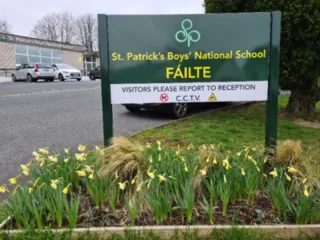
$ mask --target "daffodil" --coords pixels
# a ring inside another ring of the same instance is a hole
[[[77,153],[75,154],[76,160],[80,161],[84,161],[85,159],[85,154],[83,153]]]
[[[249,160],[253,160],[252,156],[248,155],[247,158]]]
[[[308,178],[304,178],[302,182],[304,185],[306,183],[307,179]]]
[[[152,172],[150,172],[151,166],[150,166],[147,171],[148,176],[153,179],[154,179],[154,174],[155,170]]]
[[[228,157],[222,161],[222,163],[223,167],[227,166],[229,164]]]
[[[135,184],[137,176],[135,176],[131,181],[132,186],[134,184]]]
[[[56,163],[58,160],[59,159],[55,156],[52,155],[48,157],[49,161],[54,162]]]
[[[2,185],[1,187],[0,185],[0,193],[2,193],[9,192],[9,191],[6,187]]]
[[[238,157],[240,157],[242,153],[242,151],[239,151],[237,154]]]
[[[12,178],[9,179],[10,185],[14,185],[17,184],[17,180],[20,176],[21,175],[16,176],[18,177]]]
[[[38,155],[35,157],[36,161],[41,162],[45,160],[45,158],[43,156],[39,155]]]
[[[293,174],[297,172],[298,172],[298,170],[291,166],[292,167],[288,167],[288,172]]]
[[[69,183],[63,190],[62,192],[65,194],[68,194],[70,186],[73,184]]]
[[[162,150],[161,146],[161,142],[159,141],[157,141],[157,145],[159,146],[157,148],[160,152]]]
[[[267,163],[268,159],[268,157],[265,157],[264,159],[264,163]]]
[[[50,184],[52,188],[57,189],[57,185],[59,182],[59,180],[57,179],[53,180],[51,180],[51,184]]]
[[[180,155],[181,151],[180,149],[180,145],[178,145],[178,150],[176,151],[176,155]]]
[[[216,156],[213,161],[213,164],[217,164],[217,161]]]
[[[201,145],[200,149],[205,150],[207,149],[207,147],[204,143],[203,145]]]
[[[86,151],[87,146],[86,145],[82,145],[80,144],[77,149],[78,149],[78,151],[82,152]]]
[[[309,197],[309,193],[307,187],[305,187],[304,190],[303,194],[304,192],[304,196]]]
[[[33,187],[29,187],[28,190],[29,193],[32,193],[33,191]]]
[[[44,155],[48,155],[49,153],[49,151],[45,148],[41,148],[40,147],[39,152]]]
[[[78,170],[80,171],[76,171],[76,172],[79,177],[83,177],[86,176],[86,172],[83,170]]]
[[[150,180],[147,185],[147,189],[150,189],[151,184],[151,180]]]
[[[191,143],[187,148],[187,150],[190,150],[194,148],[193,145],[193,143]]]
[[[210,147],[213,151],[215,148],[214,144],[210,144]]]
[[[35,151],[34,152],[33,150],[32,155],[35,157],[39,156],[39,153]]]
[[[227,183],[227,179],[225,175],[223,175],[224,179],[224,183],[226,184]]]
[[[27,166],[22,164],[23,165],[20,165],[22,169],[24,175],[28,176],[29,174],[29,170]]]
[[[245,171],[242,167],[241,169],[241,173],[244,177],[246,175]]]
[[[188,172],[188,168],[186,164],[184,166],[184,171],[187,172]]]
[[[151,155],[149,158],[149,162],[152,163],[153,161],[153,159]]]
[[[90,179],[94,179],[94,175],[93,172],[89,174],[88,178]]]
[[[84,167],[85,172],[89,173],[93,172],[93,171],[90,166],[86,165],[85,168]]]
[[[141,183],[137,186],[136,191],[139,192],[141,191],[142,183]]]
[[[206,162],[207,163],[211,162],[210,161],[210,157],[211,156],[207,157]]]
[[[207,172],[206,168],[202,169],[201,168],[200,172],[202,176],[206,176]]]
[[[65,158],[64,161],[66,163],[68,163],[69,159],[70,158]]]
[[[122,183],[120,182],[121,183],[117,183],[119,184],[119,188],[122,190],[125,190],[127,181],[126,181]]]
[[[291,177],[286,173],[285,174],[287,181],[291,182],[289,181],[291,181]]]
[[[272,172],[268,173],[274,177],[274,178],[278,176],[278,174],[276,168],[274,168],[274,169]]]
[[[119,178],[117,170],[115,174],[115,179],[118,179]]]
[[[71,149],[68,148],[64,148],[64,152],[65,154],[69,154],[69,150]]]
[[[159,163],[160,162],[162,158],[161,155],[162,154],[159,154],[158,159]]]
[[[185,162],[185,157],[184,156],[180,156],[180,160],[183,162]]]
[[[160,182],[167,181],[165,177],[163,176],[165,175],[159,175],[161,174],[158,175],[159,179]]]

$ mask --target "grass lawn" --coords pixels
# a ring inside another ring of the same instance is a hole
[[[265,103],[259,103],[236,109],[231,109],[219,112],[210,113],[194,117],[173,123],[167,125],[159,128],[145,131],[133,137],[133,138],[142,142],[153,142],[159,140],[171,146],[185,146],[191,143],[196,146],[203,144],[214,143],[218,144],[222,143],[228,148],[232,148],[236,144],[237,146],[241,145],[245,146],[254,145],[258,145],[263,146],[265,137]],[[278,140],[284,140],[289,139],[296,140],[300,139],[304,146],[319,146],[320,140],[320,129],[302,126],[295,123],[292,116],[278,117]],[[279,110],[282,110],[286,105],[288,101],[288,96],[281,96],[279,99]],[[317,106],[317,111],[320,112],[320,102]]]

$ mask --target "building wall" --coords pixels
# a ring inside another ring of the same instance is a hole
[[[15,52],[14,45],[10,43],[4,42],[0,42],[0,68],[16,68],[15,63]]]
[[[76,52],[63,50],[63,63],[69,64],[70,65],[82,71],[83,69],[83,62],[78,60],[81,60],[83,58],[83,53],[81,52]],[[81,59],[79,59],[80,57]]]

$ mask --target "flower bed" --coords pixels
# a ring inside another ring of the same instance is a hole
[[[165,225],[201,225],[234,224],[238,225],[251,224],[306,224],[319,223],[320,217],[319,188],[308,180],[301,171],[291,165],[280,167],[276,166],[260,152],[253,148],[248,147],[240,150],[226,151],[222,145],[203,145],[197,150],[191,145],[185,149],[168,149],[159,142],[143,146],[121,137],[114,139],[110,147],[103,149],[98,148],[87,151],[86,146],[80,145],[77,153],[72,153],[67,149],[56,156],[48,149],[41,149],[33,154],[35,159],[25,165],[21,165],[22,173],[30,177],[30,183],[26,185],[19,185],[19,177],[10,179],[10,186],[0,186],[0,192],[9,192],[9,197],[2,207],[1,212],[4,218],[13,216],[4,229],[22,229],[30,227],[38,229],[72,227],[107,227]]]

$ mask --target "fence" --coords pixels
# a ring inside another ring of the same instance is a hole
[[[12,73],[12,72],[16,70],[15,68],[0,68],[0,77],[10,77]]]

